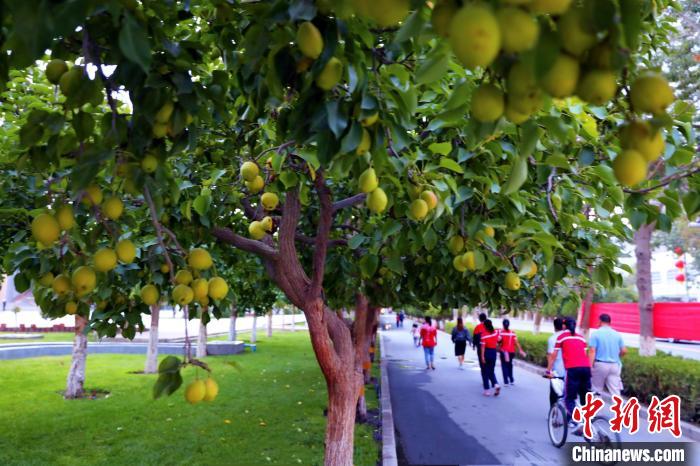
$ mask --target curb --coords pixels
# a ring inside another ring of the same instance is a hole
[[[380,389],[381,395],[380,399],[382,420],[382,466],[398,466],[397,457],[395,431],[392,408],[386,355],[384,341],[384,335],[380,332],[380,356],[381,384]]]
[[[692,424],[686,421],[681,420],[680,423],[681,424],[682,436],[697,442],[700,442],[700,427]],[[514,365],[527,371],[539,375],[544,375],[544,368],[528,362],[522,361],[518,359],[514,359]],[[647,420],[648,406],[641,403],[639,413],[641,419]],[[607,402],[611,402],[611,395],[604,393],[600,396]],[[622,397],[626,402],[627,398]]]

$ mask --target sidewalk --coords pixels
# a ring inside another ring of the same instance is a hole
[[[467,349],[465,368],[458,370],[452,343],[445,332],[438,332],[438,345],[435,351],[436,371],[425,371],[422,349],[413,347],[409,324],[403,329],[383,331],[385,355],[388,364],[394,421],[396,426],[399,464],[498,464],[521,465],[562,464],[561,451],[550,444],[546,428],[546,419],[549,407],[548,396],[548,382],[537,375],[515,367],[515,387],[502,388],[500,397],[483,397],[479,367],[473,350]],[[645,431],[632,436],[622,433],[622,441],[655,442],[692,441],[687,438],[676,440],[669,434],[651,435]],[[497,378],[502,382],[500,366],[496,367]],[[641,428],[646,429],[646,423],[642,420]]]

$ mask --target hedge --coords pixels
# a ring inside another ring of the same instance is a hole
[[[649,404],[653,395],[657,396],[661,399],[673,394],[678,395],[681,399],[681,419],[700,425],[700,361],[670,355],[666,353],[657,351],[657,355],[653,357],[640,357],[636,348],[629,348],[628,354],[623,359],[622,377],[624,388],[623,394],[629,397],[634,396],[642,403]],[[547,364],[547,340],[551,334],[545,333],[535,334],[529,331],[517,330],[518,339],[523,349],[527,354],[524,360],[545,368]],[[446,323],[446,331],[450,333],[454,324]],[[474,326],[469,325],[470,330]]]

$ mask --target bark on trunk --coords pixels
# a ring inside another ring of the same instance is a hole
[[[207,356],[206,343],[207,345],[207,328],[205,324],[200,320],[200,326],[197,341],[196,358],[202,358]]]
[[[593,302],[594,292],[595,291],[593,285],[586,290],[583,302],[581,311],[580,324],[580,330],[584,337],[588,339],[590,331],[590,324],[591,310]],[[592,271],[589,267],[589,273],[592,273]]]
[[[294,332],[295,332],[296,328],[295,317],[295,310],[292,311],[291,320],[291,331]]]
[[[250,343],[256,343],[257,337],[257,314],[254,314],[251,332]]]
[[[237,312],[235,308],[232,310],[232,314],[229,320],[229,341],[236,341],[237,335],[236,328]]]
[[[535,334],[539,334],[541,330],[542,315],[540,311],[536,311],[534,315],[534,329],[533,333]]]
[[[636,279],[639,301],[640,325],[640,339],[639,354],[642,356],[654,356],[656,352],[653,323],[653,293],[651,279],[651,237],[656,224],[652,222],[651,224],[642,225],[634,234],[635,245],[636,267],[637,276]]]
[[[85,318],[79,315],[75,315],[75,333],[73,347],[71,364],[67,379],[66,390],[64,395],[66,399],[72,399],[82,397],[84,390],[85,373],[87,352],[87,337],[83,332],[87,322]]]
[[[273,332],[272,328],[273,314],[271,309],[268,313],[267,318],[267,338],[272,337]]]
[[[358,390],[357,383],[352,383],[352,368],[343,370],[348,377],[343,377],[328,386],[329,399],[328,418],[325,441],[325,466],[353,466],[353,452],[356,402],[358,398]]]
[[[157,373],[158,361],[158,341],[159,311],[159,307],[157,304],[151,306],[151,325],[149,331],[149,339],[144,372],[148,374]]]

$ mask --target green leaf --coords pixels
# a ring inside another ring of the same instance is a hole
[[[700,211],[700,194],[697,192],[689,192],[684,196],[682,200],[683,206],[688,217],[694,217],[697,212]]]
[[[441,168],[445,168],[454,172],[461,174],[465,173],[464,172],[463,168],[455,161],[447,157],[442,157],[439,164]]]
[[[522,126],[521,133],[521,139],[518,147],[520,156],[525,157],[529,157],[533,152],[543,132],[543,131],[534,121],[530,120]]]
[[[203,217],[207,214],[212,200],[211,196],[205,195],[198,195],[194,200],[192,206],[197,213]]]
[[[134,19],[129,13],[125,13],[118,40],[120,49],[128,59],[141,67],[144,73],[148,73],[151,61],[151,53],[149,41],[147,34],[139,22]]]
[[[286,189],[296,186],[298,182],[298,178],[296,174],[292,171],[287,170],[280,174],[280,179],[285,186]]]
[[[363,277],[366,278],[370,278],[376,273],[379,263],[379,258],[375,255],[371,254],[367,254],[362,257],[359,262],[360,269]]]
[[[335,136],[336,138],[340,138],[342,134],[347,126],[347,116],[343,114],[339,107],[338,101],[331,101],[326,103],[326,109],[328,124],[328,126]]]
[[[358,248],[367,238],[367,237],[361,234],[357,234],[348,240],[348,245],[350,249],[354,250]]]
[[[448,142],[436,143],[429,144],[428,148],[433,154],[447,155],[451,152],[452,148],[452,142]]]
[[[423,236],[423,240],[425,248],[429,251],[433,249],[436,245],[438,241],[438,237],[432,227],[428,227],[424,235]]]
[[[447,49],[444,47],[437,47],[427,55],[426,59],[422,60],[415,73],[415,81],[417,85],[429,84],[445,76],[449,67],[449,55]]]
[[[528,157],[523,155],[518,155],[512,165],[510,175],[506,183],[502,186],[501,191],[504,195],[509,195],[517,192],[527,179],[528,175]]]

